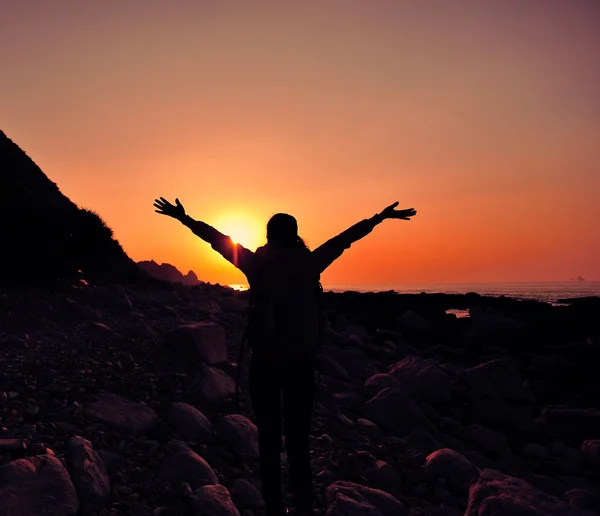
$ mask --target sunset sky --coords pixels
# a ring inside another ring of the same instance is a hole
[[[172,263],[185,273],[192,268],[203,281],[240,284],[244,276],[176,221],[154,213],[154,197],[179,198],[190,215],[233,235],[252,250],[264,242],[264,227],[270,215],[283,210],[297,216],[301,233],[311,248],[395,201],[419,212],[411,222],[388,220],[346,253],[323,276],[324,284],[379,284],[478,281],[561,281],[578,275],[600,281],[600,2],[572,0],[433,1],[391,0],[264,1],[178,0],[4,1],[0,10],[0,126],[76,204],[99,211],[131,258]]]

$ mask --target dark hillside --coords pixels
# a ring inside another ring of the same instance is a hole
[[[118,241],[113,238],[112,231],[94,211],[79,207],[62,194],[56,184],[50,180],[25,152],[0,131],[0,191],[2,198],[0,205],[0,285],[44,284],[83,279],[87,281],[142,281],[145,276],[123,250]]]

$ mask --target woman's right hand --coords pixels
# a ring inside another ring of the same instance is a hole
[[[154,203],[154,207],[157,208],[154,212],[172,217],[180,221],[186,216],[185,210],[183,206],[180,202],[178,198],[175,199],[175,205],[171,204],[165,198],[161,197],[159,199],[155,199]]]

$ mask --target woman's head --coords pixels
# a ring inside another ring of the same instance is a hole
[[[267,224],[267,240],[268,244],[278,247],[284,247],[288,248],[295,247],[307,248],[302,239],[298,235],[298,227],[296,219],[291,215],[283,213],[277,213],[271,217]]]

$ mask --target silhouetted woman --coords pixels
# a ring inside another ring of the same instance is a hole
[[[317,292],[321,273],[353,243],[370,233],[376,225],[387,219],[410,220],[416,213],[415,209],[396,210],[397,202],[370,218],[359,222],[311,252],[299,236],[296,219],[290,215],[281,213],[274,215],[267,224],[267,244],[252,252],[204,222],[197,221],[188,216],[178,199],[172,205],[162,197],[155,200],[156,212],[179,220],[246,275],[250,287],[249,342],[252,355],[249,380],[250,395],[259,435],[259,461],[263,496],[268,516],[283,516],[285,512],[282,496],[280,458],[282,438],[282,398],[287,453],[290,468],[291,486],[298,516],[312,514],[313,507],[311,463],[309,449],[309,436],[315,392],[314,352],[319,338],[320,325]]]

